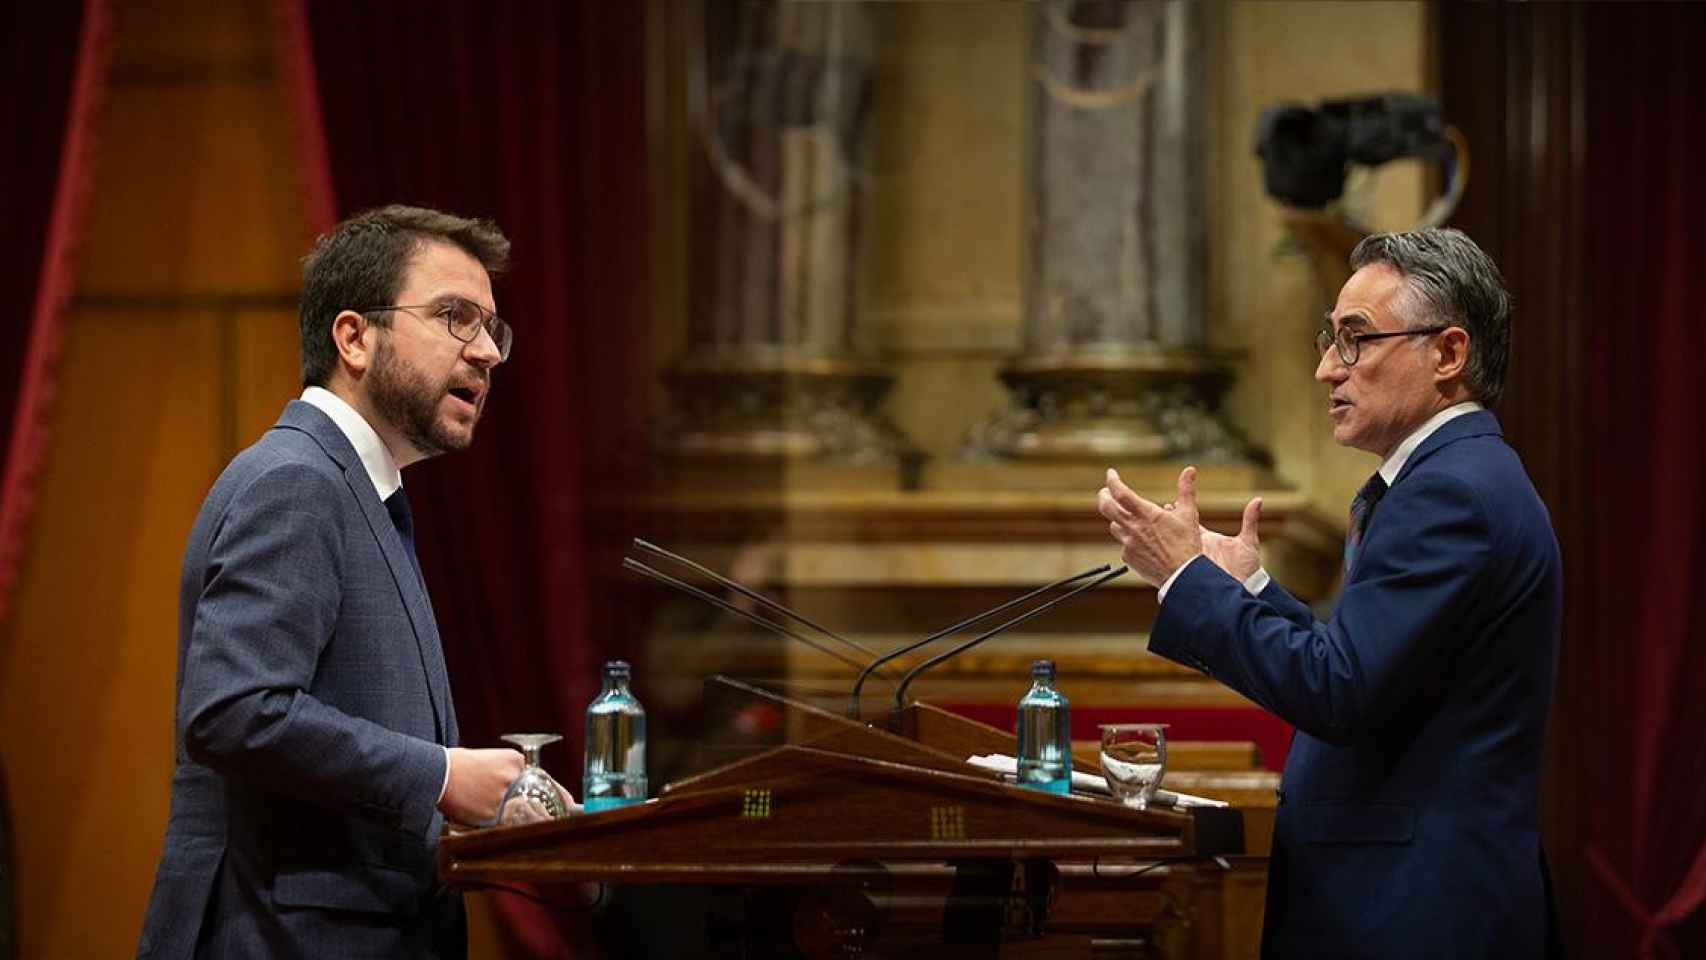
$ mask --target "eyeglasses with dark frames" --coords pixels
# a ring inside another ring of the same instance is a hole
[[[513,343],[513,330],[507,322],[478,304],[461,297],[449,297],[431,304],[417,305],[395,305],[360,308],[355,311],[363,315],[391,311],[403,311],[424,320],[430,317],[443,320],[450,335],[464,343],[472,343],[483,329],[490,335],[502,361],[508,361]],[[426,316],[417,311],[431,311]]]
[[[1332,329],[1323,328],[1315,335],[1315,344],[1318,355],[1324,356],[1329,348],[1336,346],[1339,357],[1345,366],[1352,366],[1359,360],[1361,343],[1399,337],[1437,334],[1451,328],[1451,325],[1438,325],[1429,327],[1400,331],[1373,333],[1356,333],[1348,327],[1340,327],[1336,334]]]

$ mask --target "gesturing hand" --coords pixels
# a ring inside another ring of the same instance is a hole
[[[1262,502],[1260,498],[1254,498],[1244,507],[1239,534],[1230,537],[1207,529],[1203,529],[1203,551],[1215,564],[1239,581],[1245,581],[1261,567],[1261,561],[1257,528],[1260,517]]]
[[[1124,484],[1114,469],[1107,470],[1106,486],[1098,492],[1098,511],[1109,523],[1110,534],[1121,544],[1121,556],[1126,565],[1158,587],[1177,569],[1205,550],[1195,495],[1195,467],[1187,467],[1179,475],[1176,502],[1162,507],[1139,496]]]

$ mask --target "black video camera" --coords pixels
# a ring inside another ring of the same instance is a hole
[[[1263,160],[1265,189],[1271,197],[1296,207],[1319,208],[1339,198],[1343,192],[1348,163],[1375,166],[1400,158],[1435,158],[1445,165],[1448,180],[1454,177],[1455,151],[1435,101],[1411,94],[1393,93],[1365,98],[1324,101],[1316,111],[1297,103],[1284,103],[1265,109],[1258,121],[1256,152]]]

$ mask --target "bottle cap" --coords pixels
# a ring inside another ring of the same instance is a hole
[[[604,669],[606,675],[611,677],[626,678],[630,677],[630,666],[626,661],[620,660],[612,660],[606,662]]]
[[[1033,677],[1042,676],[1053,676],[1055,672],[1055,665],[1052,660],[1040,659],[1033,662],[1031,669]]]

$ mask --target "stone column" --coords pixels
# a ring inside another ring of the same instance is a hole
[[[689,72],[693,129],[699,150],[691,190],[691,267],[687,350],[667,375],[676,414],[665,430],[665,448],[689,457],[756,461],[815,460],[850,463],[892,463],[911,449],[903,437],[876,410],[891,377],[859,353],[855,336],[860,145],[870,92],[867,31],[857,4],[774,3],[767,0],[705,0]]]
[[[1050,0],[1033,7],[1027,140],[1026,281],[1023,348],[1000,372],[1012,392],[1011,408],[971,432],[968,454],[1035,459],[1243,459],[1245,447],[1213,413],[1231,374],[1226,362],[1204,351],[1205,221],[1200,8],[1192,2]]]

